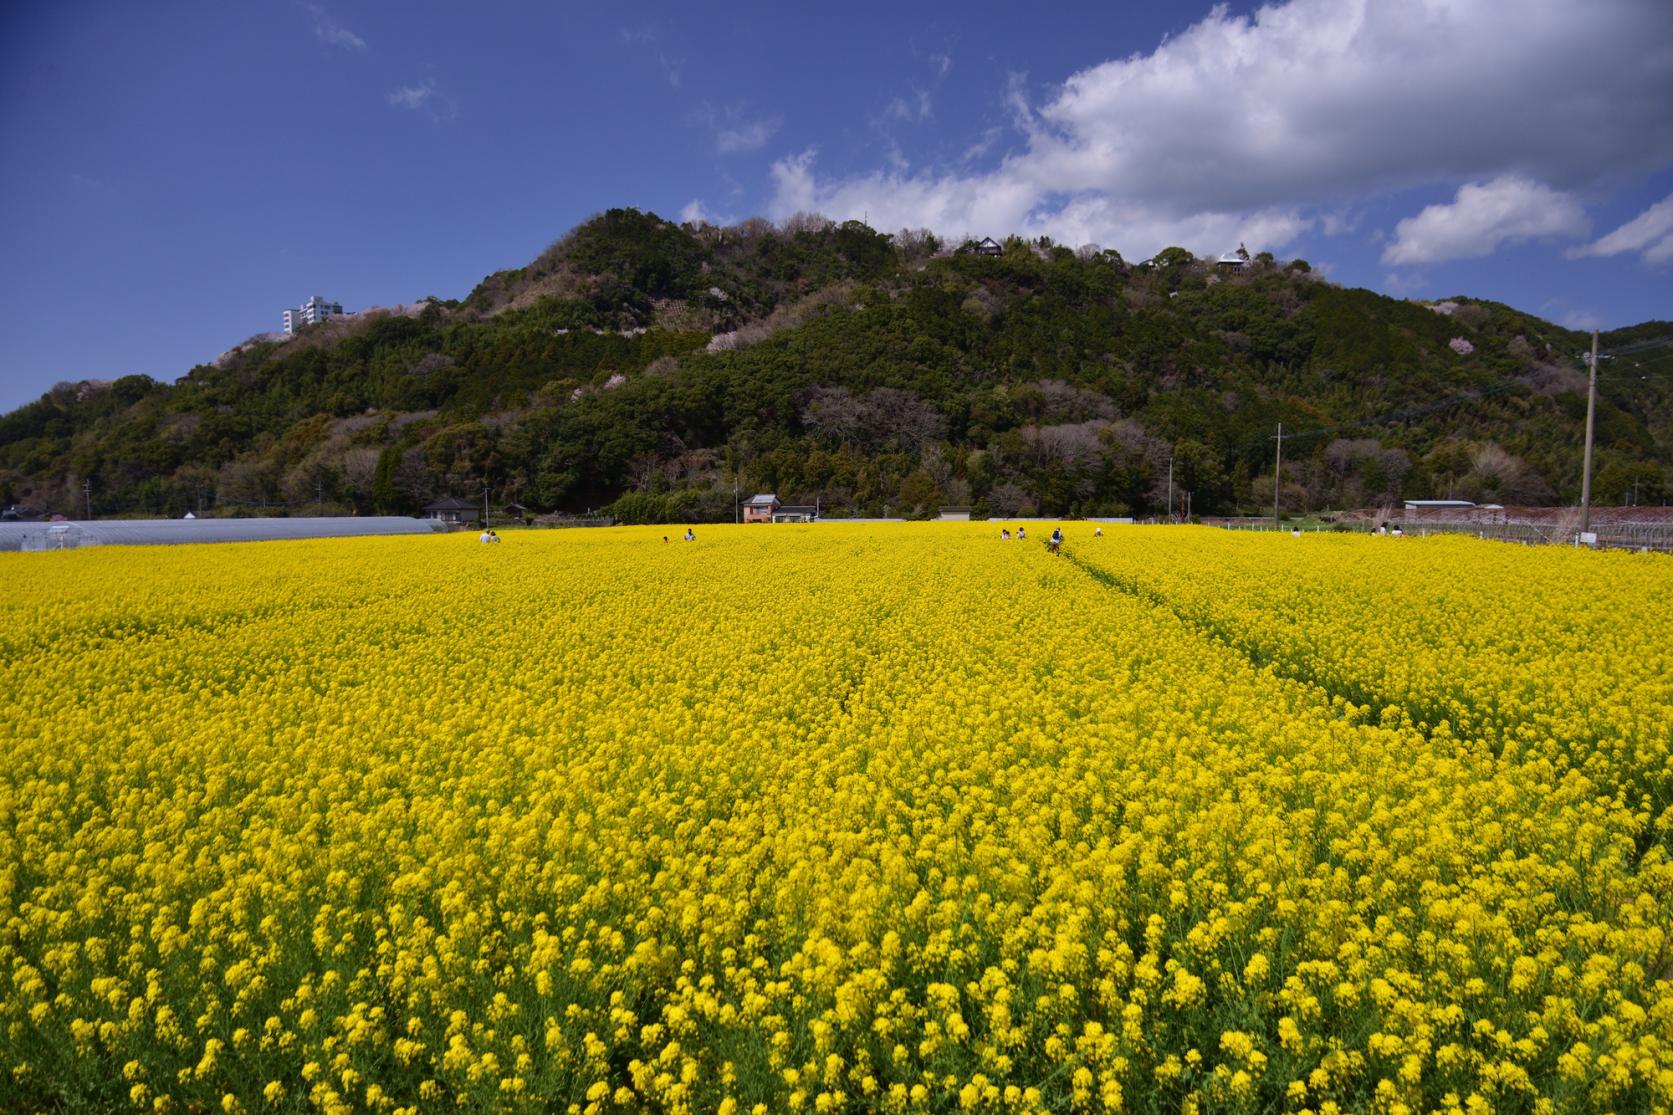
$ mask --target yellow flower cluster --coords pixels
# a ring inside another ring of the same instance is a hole
[[[496,548],[463,536],[0,555],[8,596],[0,605],[0,1088],[19,1109],[176,1112],[750,1112],[1666,1111],[1673,1107],[1673,571],[1664,558],[1515,548],[1465,540],[1244,536],[1192,529],[1069,530],[1062,557],[971,524],[701,527],[698,542],[665,544],[648,529],[511,534]]]

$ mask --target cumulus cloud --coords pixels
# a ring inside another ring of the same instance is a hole
[[[1669,195],[1626,223],[1591,244],[1570,250],[1570,258],[1593,256],[1611,256],[1628,252],[1639,252],[1646,263],[1657,264],[1673,262],[1673,195]]]
[[[1061,189],[1127,189],[1151,196],[1180,196],[1193,208],[1296,203],[1373,190],[1518,172],[1564,187],[1602,172],[1665,161],[1673,146],[1673,57],[1666,49],[1622,51],[1621,43],[1673,44],[1673,6],[1657,0],[1603,0],[1578,6],[1566,0],[1522,0],[1510,16],[1500,0],[1292,0],[1240,18],[1222,7],[1149,55],[1110,62],[1073,75],[1038,115],[1046,126],[1031,159]],[[1612,59],[1580,82],[1559,79],[1588,57]]]
[[[356,51],[364,51],[367,45],[363,39],[351,30],[337,23],[321,4],[307,4],[303,7],[310,15],[315,36],[320,41],[328,45]]]
[[[783,159],[775,173],[780,213],[821,203],[833,218],[892,210],[901,219],[879,227],[931,225],[943,232],[1088,226],[1099,241],[1145,252],[1151,237],[1181,231],[1206,237],[1192,249],[1225,250],[1224,231],[1255,246],[1255,228],[1274,238],[1293,236],[1320,215],[1365,197],[1426,184],[1523,178],[1562,192],[1607,176],[1668,164],[1673,143],[1673,6],[1661,0],[1520,0],[1512,17],[1498,0],[1287,0],[1241,16],[1222,6],[1154,50],[1084,69],[1036,102],[1022,77],[1012,77],[1002,101],[1025,147],[983,172],[868,173],[832,181],[817,180],[806,154]],[[1611,58],[1582,81],[1567,80],[1579,58]],[[1621,50],[1621,43],[1662,44],[1664,49]]]
[[[987,175],[927,177],[884,172],[824,183],[815,176],[816,152],[809,150],[774,163],[772,216],[782,218],[797,212],[818,212],[841,218],[866,214],[874,228],[930,227],[950,236],[1016,233],[1027,236],[1047,236],[1066,244],[1100,243],[1118,246],[1124,253],[1148,255],[1175,243],[1203,252],[1224,250],[1241,241],[1256,251],[1283,247],[1314,223],[1293,208],[1270,207],[1250,212],[1212,211],[1177,213],[1155,205],[1090,194],[1058,203],[1042,197],[1032,184],[1002,171]]]
[[[1590,228],[1583,209],[1573,197],[1521,176],[1502,176],[1484,183],[1470,183],[1460,187],[1452,203],[1427,206],[1421,213],[1397,223],[1394,239],[1382,253],[1383,262],[1393,265],[1419,264],[1489,255],[1502,244],[1544,237],[1577,237],[1586,235]]]

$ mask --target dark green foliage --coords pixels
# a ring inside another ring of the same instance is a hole
[[[734,486],[843,514],[932,514],[939,504],[968,504],[997,513],[1161,513],[1168,468],[1198,514],[1257,509],[1270,501],[1274,427],[1285,425],[1285,499],[1315,506],[1473,493],[1523,499],[1575,498],[1585,381],[1577,358],[1588,338],[1498,304],[1458,297],[1437,309],[1331,285],[1263,254],[1233,275],[1173,247],[1133,270],[1114,252],[1085,253],[1010,237],[1000,256],[934,255],[934,239],[912,233],[896,241],[857,222],[686,228],[624,208],[583,224],[527,267],[491,276],[462,303],[428,302],[421,312],[332,322],[286,343],[258,342],[169,386],[142,377],[60,386],[0,420],[0,500],[73,513],[83,478],[93,481],[97,513],[176,514],[205,502],[223,513],[254,507],[410,512],[444,493],[519,500],[541,511],[604,510],[628,522],[731,519]],[[1635,356],[1605,366],[1598,415],[1599,501],[1665,499],[1673,422],[1670,323],[1648,323],[1603,339]]]

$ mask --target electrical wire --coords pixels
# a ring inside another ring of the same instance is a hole
[[[1600,350],[1599,357],[1613,357],[1617,358],[1656,347],[1673,344],[1673,335],[1655,339],[1638,342],[1607,350]]]

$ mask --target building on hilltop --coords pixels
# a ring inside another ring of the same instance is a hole
[[[283,332],[287,335],[293,334],[296,329],[304,325],[317,324],[335,316],[341,316],[345,313],[340,303],[327,302],[321,296],[315,295],[297,309],[286,309],[283,313]]]

